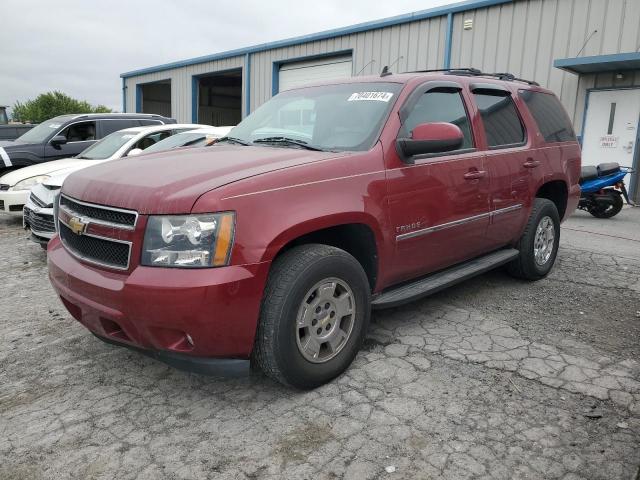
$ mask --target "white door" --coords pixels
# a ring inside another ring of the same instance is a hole
[[[350,77],[352,76],[352,60],[351,56],[342,56],[338,57],[331,57],[306,61],[283,64],[280,68],[279,73],[279,91],[283,91],[304,85],[308,83]]]
[[[614,90],[592,91],[589,95],[589,100],[583,137],[582,160],[582,165],[595,165],[606,162],[616,162],[623,166],[632,167],[636,152],[638,134],[637,130],[640,118],[640,89],[625,89],[621,90]],[[629,190],[630,177],[626,176],[624,181]]]

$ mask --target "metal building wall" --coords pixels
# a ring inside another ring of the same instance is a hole
[[[629,72],[622,81],[616,80],[613,74],[590,75],[580,77],[553,67],[553,61],[560,58],[609,54],[625,52],[635,52],[640,46],[640,0],[518,0],[514,2],[455,14],[452,39],[452,51],[451,66],[470,66],[490,72],[506,71],[521,77],[534,80],[557,93],[572,118],[576,131],[581,131],[587,89],[596,86],[640,85],[640,72]],[[463,30],[464,19],[473,19],[473,29]]]
[[[353,76],[365,68],[360,75],[378,74],[384,66],[390,64],[402,56],[394,66],[392,71],[399,72],[442,67],[444,60],[444,48],[447,20],[446,15],[433,18],[317,41],[255,53],[251,54],[251,110],[255,109],[271,97],[273,89],[273,74],[277,75],[277,66],[274,71],[274,64],[310,57],[352,51],[353,61]],[[376,61],[366,66],[372,60]]]
[[[244,56],[236,56],[225,59],[208,62],[142,75],[125,78],[126,112],[135,112],[136,106],[136,85],[163,80],[171,79],[171,93],[172,117],[181,123],[192,123],[192,76],[244,67]],[[243,73],[243,110],[244,112],[245,85],[246,79]]]

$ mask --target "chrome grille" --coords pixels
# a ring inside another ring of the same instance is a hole
[[[55,231],[54,217],[51,215],[47,215],[35,212],[27,207],[25,207],[23,211],[24,218],[25,224],[29,226],[33,231],[38,232],[47,232],[54,233]]]
[[[87,234],[77,235],[66,225],[60,221],[59,226],[59,233],[62,243],[69,252],[78,257],[89,262],[108,267],[119,269],[127,269],[129,265],[129,261],[131,246],[129,242],[117,241],[113,239],[108,239]]]
[[[129,268],[131,249],[131,242],[110,237],[103,234],[90,233],[90,225],[100,225],[122,230],[134,230],[138,216],[137,212],[133,211],[83,202],[60,194],[54,209],[58,211],[57,222],[58,232],[63,245],[71,254],[85,261],[110,268],[125,270]],[[76,233],[65,222],[68,215],[89,226],[89,230]]]
[[[86,203],[61,195],[60,202],[60,207],[72,215],[86,217],[94,223],[99,223],[118,227],[126,229],[134,229],[137,221],[137,212],[128,210]]]

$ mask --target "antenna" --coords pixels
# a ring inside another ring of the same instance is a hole
[[[402,56],[400,56],[394,60],[390,66],[389,64],[389,69],[390,69],[400,60],[404,58],[404,56],[400,55]]]
[[[355,75],[356,77],[360,75],[367,67],[373,63],[375,63],[375,59],[373,59],[369,62]]]
[[[405,57],[403,56],[399,56],[389,65],[385,66],[382,71],[380,75],[382,77],[387,76],[392,74],[391,69],[397,62],[403,58]]]
[[[590,34],[584,43],[582,47],[578,53],[577,52],[576,58],[577,56],[578,58],[585,48],[587,44],[593,36],[594,35],[599,31],[596,29]]]

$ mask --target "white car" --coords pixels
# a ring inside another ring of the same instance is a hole
[[[219,127],[214,127],[202,128],[181,132],[171,137],[165,139],[151,146],[142,153],[146,154],[184,147],[198,147],[207,146],[213,143],[217,140],[228,135],[233,127],[229,126],[223,126]]]
[[[34,241],[45,245],[55,232],[53,220],[53,199],[67,176],[75,171],[107,161],[124,157],[138,155],[145,149],[177,133],[208,127],[204,125],[192,124],[170,124],[157,126],[129,128],[113,133],[85,150],[75,157],[27,167],[11,172],[0,178],[0,183],[12,186],[4,191],[0,192],[0,201],[23,206],[18,214],[23,216],[23,226],[31,230]],[[5,207],[5,213],[14,214],[9,208]]]
[[[125,156],[138,154],[146,148],[176,133],[208,126],[195,124],[167,124],[154,126],[134,127],[118,131],[111,134],[87,148],[78,155],[74,157],[41,163],[11,171],[0,177],[0,213],[21,217],[23,208],[29,196],[30,189],[53,175],[66,170],[73,171],[91,166],[98,162],[120,158]]]

